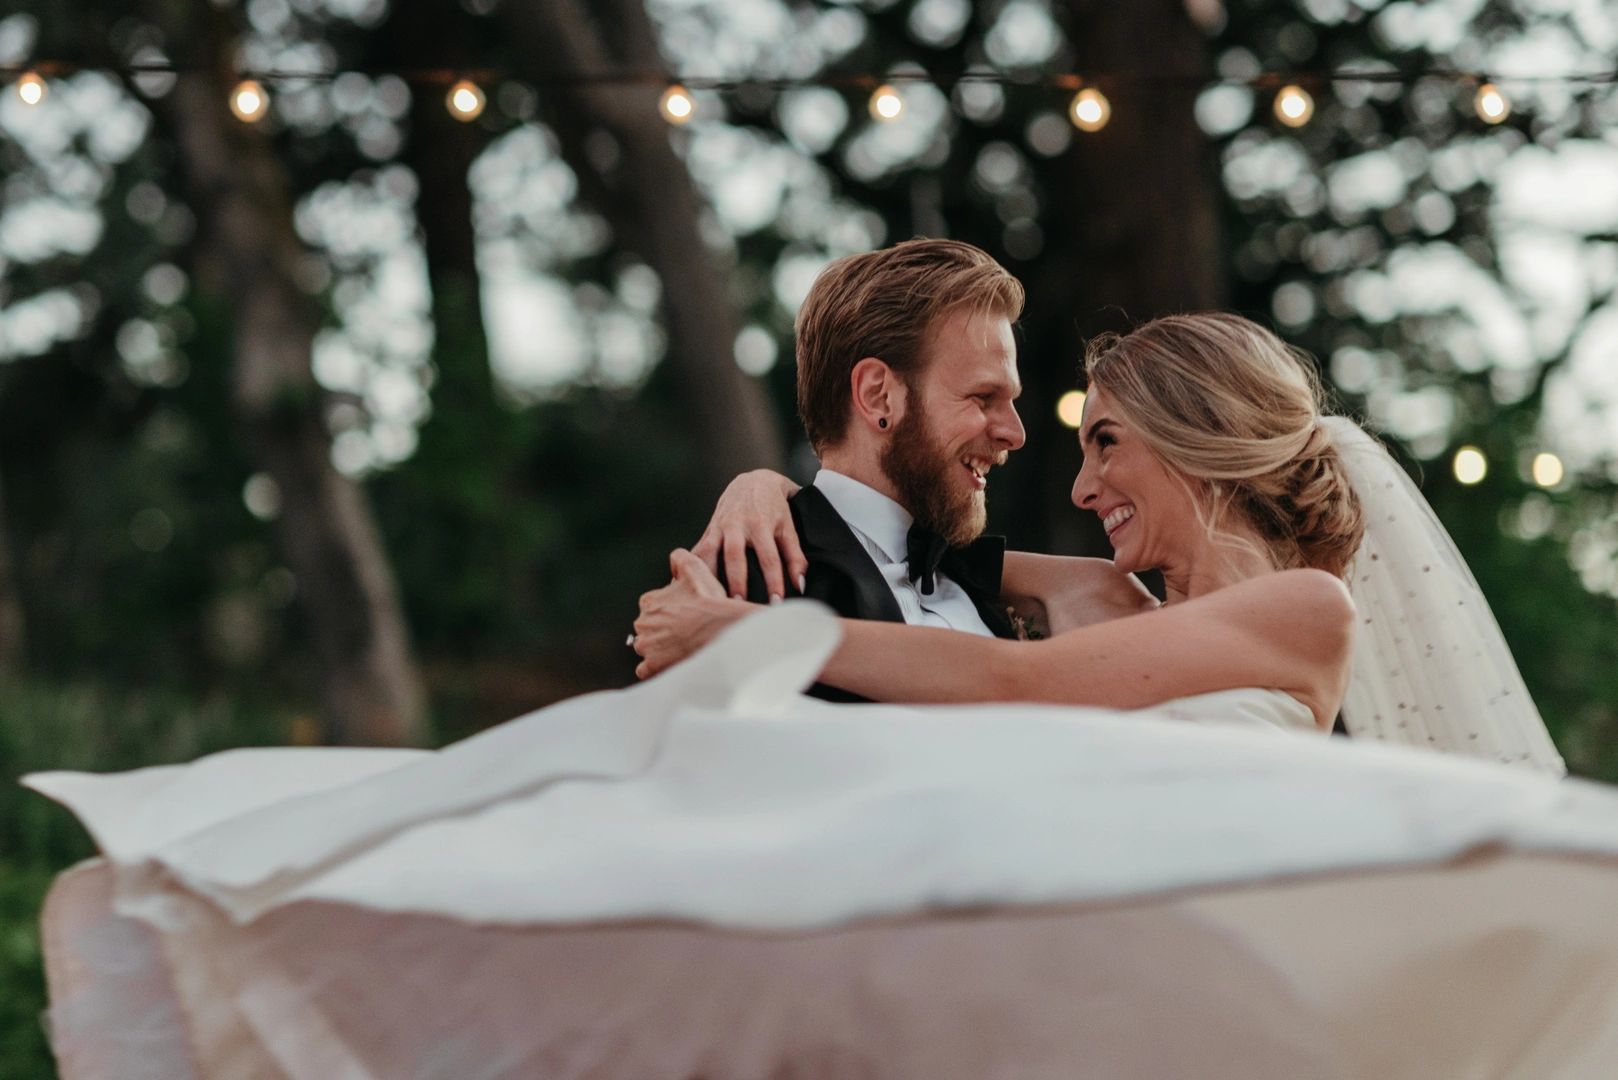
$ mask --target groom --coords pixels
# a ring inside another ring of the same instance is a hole
[[[760,604],[799,595],[822,601],[843,617],[892,621],[1015,638],[1001,594],[1004,539],[984,536],[986,475],[1026,438],[1013,403],[1020,391],[1011,326],[1024,304],[1021,285],[984,251],[958,241],[923,239],[837,260],[816,278],[796,321],[799,414],[822,466],[811,484],[788,498],[792,532],[776,534],[781,477],[764,471],[721,502],[717,518],[690,554],[705,562],[731,594]],[[1096,622],[1137,612],[1150,597],[1133,579],[1098,558],[1062,571],[1066,622]],[[808,692],[831,701],[866,700],[819,683]],[[747,502],[762,492],[766,501],[755,514]],[[662,589],[642,596],[642,614]]]
[[[844,617],[905,622],[1004,637],[1016,636],[999,599],[1004,538],[984,536],[986,475],[1024,442],[1025,432],[1013,403],[1021,390],[1011,326],[1022,310],[1024,292],[1019,282],[985,252],[967,243],[927,238],[837,260],[819,275],[800,310],[795,326],[800,417],[823,468],[788,501],[807,572],[790,581],[772,564],[768,578],[754,551],[746,550],[746,587],[727,590],[760,603],[798,594],[823,601]],[[819,684],[811,692],[832,701],[864,700]],[[697,546],[696,555],[717,563],[718,537]],[[727,561],[733,575],[742,568],[741,554],[733,549]],[[715,566],[723,584],[727,565]]]

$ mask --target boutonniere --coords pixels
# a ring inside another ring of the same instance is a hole
[[[1006,615],[1013,629],[1017,640],[1042,640],[1045,636],[1043,632],[1037,628],[1029,617],[1020,614],[1012,607],[1007,606]]]

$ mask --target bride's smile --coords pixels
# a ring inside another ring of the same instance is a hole
[[[1071,494],[1074,505],[1098,515],[1114,549],[1114,563],[1120,571],[1131,572],[1168,567],[1184,561],[1181,544],[1166,542],[1170,538],[1184,538],[1201,533],[1186,479],[1175,477],[1117,412],[1102,387],[1091,387],[1080,432],[1085,457]]]

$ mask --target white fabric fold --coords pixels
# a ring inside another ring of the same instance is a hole
[[[766,612],[728,629],[713,646],[654,681],[620,691],[586,695],[504,724],[435,753],[408,750],[294,749],[235,751],[209,756],[187,767],[163,767],[110,776],[58,772],[29,775],[22,783],[66,805],[80,818],[107,856],[127,866],[148,862],[244,916],[264,909],[321,869],[421,822],[454,817],[570,779],[618,780],[646,768],[672,709],[694,704],[755,716],[772,716],[787,707],[814,679],[841,635],[837,621],[821,606],[802,602],[785,615]]]
[[[688,663],[633,689],[589,695],[530,715],[431,755],[335,754],[292,784],[298,753],[238,752],[146,777],[30,777],[29,784],[67,803],[126,868],[121,899],[131,912],[172,878],[242,923],[303,900],[326,901],[379,911],[437,914],[473,923],[548,924],[663,918],[751,929],[805,929],[921,910],[1099,901],[1262,880],[1443,861],[1480,850],[1566,851],[1618,857],[1618,797],[1603,787],[1398,748],[1181,722],[1262,713],[1271,692],[1248,691],[1180,702],[1164,713],[1006,705],[945,707],[833,706],[799,696],[837,642],[838,624],[815,605],[789,603],[744,620]],[[243,806],[238,792],[279,786],[285,797]]]

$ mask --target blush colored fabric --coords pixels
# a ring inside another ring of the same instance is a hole
[[[1618,1054],[1618,942],[1610,916],[1618,902],[1618,868],[1568,858],[1496,855],[1393,873],[1339,875],[1108,905],[981,909],[870,920],[820,931],[763,933],[662,922],[503,927],[313,902],[294,904],[240,927],[196,897],[173,896],[180,924],[163,935],[111,911],[110,866],[94,863],[63,876],[47,910],[53,1038],[66,1080],[258,1076],[311,1078],[506,1077],[750,1080],[770,1076],[1160,1080],[1164,1077],[1427,1079],[1436,1076],[1608,1077]]]

